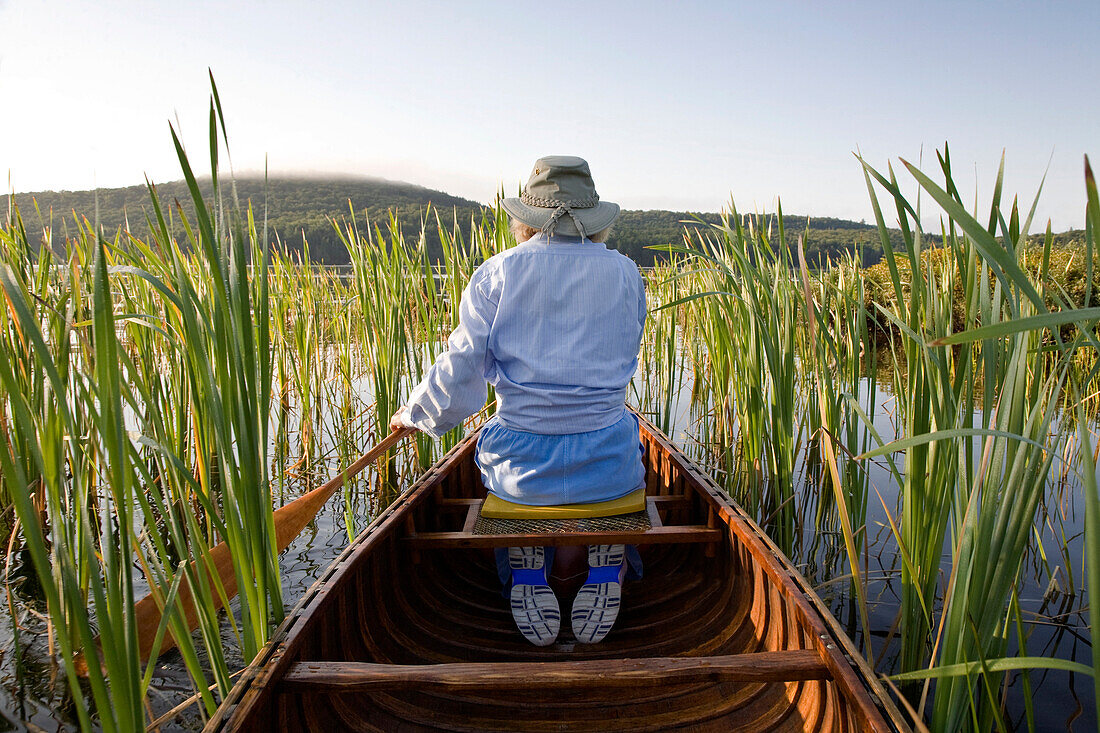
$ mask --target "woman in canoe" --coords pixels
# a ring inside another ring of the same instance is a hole
[[[442,354],[391,421],[391,428],[412,427],[439,438],[483,406],[487,397],[486,382],[495,386],[498,410],[482,430],[477,447],[477,461],[487,490],[508,502],[538,506],[603,502],[621,497],[644,486],[638,422],[625,408],[626,389],[635,372],[646,312],[643,281],[634,262],[604,245],[620,206],[598,199],[587,162],[577,157],[552,156],[539,159],[521,196],[502,201],[519,245],[491,257],[475,271],[461,298],[459,323]],[[539,647],[555,642],[560,626],[559,602],[548,583],[554,548],[514,547],[498,553],[498,562],[519,631]],[[634,547],[597,545],[588,547],[589,576],[572,603],[571,620],[576,640],[592,644],[605,638],[617,618],[622,583],[629,568],[636,576],[641,570]]]

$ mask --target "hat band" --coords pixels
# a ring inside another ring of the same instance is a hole
[[[595,207],[599,202],[599,198],[597,194],[590,197],[568,201],[557,200],[533,196],[525,191],[520,195],[520,200],[527,205],[543,208],[556,208],[564,206],[571,208],[590,208]]]
[[[557,207],[549,219],[540,231],[548,236],[552,234],[555,228],[557,223],[563,214],[568,214],[573,220],[575,225],[582,237],[586,237],[588,234],[584,225],[580,219],[572,209],[570,205],[563,203]]]

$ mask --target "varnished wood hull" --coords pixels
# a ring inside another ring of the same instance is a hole
[[[537,649],[517,633],[487,549],[430,549],[430,544],[409,539],[462,528],[461,500],[485,496],[473,458],[475,436],[467,439],[432,469],[365,531],[323,575],[263,650],[209,724],[207,730],[416,731],[661,731],[793,730],[798,731],[905,730],[903,720],[805,582],[737,506],[651,426],[643,422],[648,494],[673,498],[658,503],[665,524],[706,525],[721,531],[721,543],[644,545],[645,578],[624,585],[622,610],[614,630],[598,645],[575,644],[566,621],[557,645]],[[561,599],[566,618],[569,598]]]

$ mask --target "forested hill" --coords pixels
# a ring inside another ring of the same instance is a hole
[[[486,208],[481,204],[415,185],[378,179],[354,178],[277,178],[265,181],[255,178],[237,178],[235,187],[241,203],[251,201],[260,222],[266,201],[269,230],[290,251],[300,251],[305,235],[313,261],[335,264],[348,262],[348,255],[332,224],[332,218],[348,220],[353,210],[360,228],[367,219],[386,230],[389,211],[396,213],[406,237],[418,237],[424,217],[433,209],[449,229],[456,218],[462,229],[468,229],[471,220],[480,220]],[[16,194],[16,200],[28,229],[40,229],[31,199],[36,200],[45,220],[51,213],[55,236],[73,229],[73,210],[93,221],[98,208],[98,222],[111,232],[126,225],[139,237],[147,234],[146,216],[152,217],[149,192],[143,185],[124,188]],[[623,212],[608,243],[646,266],[662,255],[647,247],[683,243],[684,228],[696,221],[701,229],[720,221],[719,215],[651,210]],[[878,262],[882,252],[874,226],[840,219],[784,215],[784,222],[791,245],[803,234],[808,258],[814,263],[860,249],[866,264]],[[177,200],[191,217],[190,197],[183,181],[156,184],[161,203],[175,208]],[[426,229],[430,252],[439,253],[434,213]],[[210,183],[201,183],[209,196]],[[232,192],[226,184],[222,195]]]
[[[412,184],[369,178],[303,178],[282,177],[265,180],[261,178],[236,178],[236,196],[243,206],[251,201],[258,226],[262,224],[265,207],[272,241],[278,240],[291,251],[301,251],[304,236],[309,244],[311,258],[315,261],[333,264],[347,263],[349,256],[332,223],[333,218],[350,222],[352,210],[361,229],[368,220],[386,230],[390,211],[396,214],[406,236],[419,236],[422,221],[433,206],[445,223],[451,223],[455,216],[467,226],[472,217],[480,218],[484,207],[478,203]],[[54,230],[58,232],[72,231],[74,211],[92,221],[96,216],[98,200],[98,221],[110,233],[125,225],[138,237],[148,233],[147,216],[154,218],[150,194],[145,185],[92,191],[52,191],[16,194],[15,198],[28,228],[38,225],[31,198],[36,200],[44,220],[52,209]],[[155,184],[162,207],[175,209],[178,201],[190,219],[193,214],[190,193],[183,181]],[[434,216],[427,228],[429,247],[438,252],[438,236]],[[208,179],[199,183],[208,202],[212,187]],[[223,181],[222,196],[232,196],[232,187]]]

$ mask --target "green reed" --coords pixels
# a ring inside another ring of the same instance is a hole
[[[1067,293],[1050,275],[1051,236],[1040,253],[1029,251],[1026,239],[1034,209],[1001,208],[1003,164],[995,182],[993,200],[983,222],[967,211],[953,182],[947,149],[939,158],[943,185],[906,164],[917,184],[943,212],[939,247],[921,230],[919,209],[904,195],[892,169],[885,176],[864,163],[868,188],[885,252],[889,294],[870,288],[858,260],[842,260],[815,274],[802,264],[802,285],[790,287],[794,272],[784,231],[774,238],[755,220],[743,225],[733,212],[711,236],[695,234],[677,271],[662,273],[662,282],[688,286],[665,306],[688,314],[680,338],[695,357],[695,403],[709,406],[695,436],[721,450],[736,445],[742,463],[757,470],[765,485],[789,486],[796,464],[814,479],[817,530],[833,527],[844,544],[862,628],[868,633],[867,589],[859,565],[866,548],[867,503],[872,489],[867,460],[884,459],[900,503],[884,507],[898,548],[901,604],[895,628],[900,639],[899,681],[939,680],[928,709],[936,729],[1001,727],[1009,670],[1023,671],[1035,666],[1081,671],[1072,663],[1026,657],[1029,622],[1021,616],[1018,596],[1026,554],[1044,552],[1038,531],[1056,457],[1073,452],[1066,438],[1067,379],[1092,381],[1097,373],[1095,326],[1100,309],[1074,307],[1091,296]],[[781,510],[790,499],[781,494],[765,498],[734,483],[731,487],[786,548],[799,531],[796,517]],[[892,353],[889,372],[896,401],[896,441],[878,434],[875,400],[878,344],[885,340]],[[900,250],[892,246],[878,192],[884,190],[903,240]],[[658,352],[642,350],[659,370],[645,381],[657,381],[669,360]],[[1022,658],[1005,661],[1013,628]],[[1085,259],[1091,263],[1095,226],[1089,218]],[[1071,461],[1057,470],[1072,484]],[[1061,331],[1072,324],[1076,337],[1068,342]],[[916,691],[924,701],[933,691],[928,684]],[[1095,398],[1081,406],[1095,417]],[[945,546],[951,572],[940,563]],[[1035,722],[1030,701],[1025,701],[1029,721]]]
[[[205,278],[200,290],[194,279],[183,276],[184,268],[178,263],[173,288],[157,287],[166,296],[174,290],[178,329],[186,345],[189,377],[193,380],[203,453],[212,457],[221,491],[221,536],[232,552],[241,602],[242,650],[246,658],[252,658],[266,640],[269,626],[283,619],[283,607],[269,484],[267,454],[273,368],[271,349],[266,232],[258,233],[250,209],[242,221],[238,210],[222,203],[218,180],[217,121],[222,117],[215,90],[211,108],[210,147],[216,218],[211,217],[179,140],[172,134],[192,197],[199,230],[188,233],[192,251],[205,255],[197,261]]]
[[[862,549],[870,484],[870,474],[865,464],[853,458],[871,448],[872,438],[866,427],[867,416],[875,414],[876,406],[878,352],[871,317],[866,308],[867,294],[859,258],[847,256],[816,277],[811,278],[803,259],[802,266],[808,302],[817,316],[815,328],[802,331],[807,341],[800,344],[800,353],[807,355],[814,368],[813,388],[807,386],[805,403],[808,431],[813,437],[805,457],[811,466],[821,457],[825,440],[835,444],[841,499],[845,504],[852,523],[854,556],[858,556]],[[831,494],[824,493],[818,508],[818,519],[824,519]],[[812,337],[819,330],[820,336]]]
[[[364,344],[372,367],[373,393],[376,406],[374,439],[381,440],[389,431],[389,418],[404,403],[403,387],[409,361],[409,350],[415,342],[408,329],[409,282],[405,276],[410,264],[418,257],[419,251],[409,252],[396,221],[391,214],[390,229],[392,246],[387,246],[382,230],[367,223],[367,236],[361,236],[354,219],[341,233],[350,254],[357,293],[363,312],[364,324],[370,329],[365,335]],[[392,501],[399,489],[396,460],[392,454],[383,464],[382,477],[383,496]]]
[[[687,294],[685,281],[679,276],[683,263],[671,252],[669,261],[655,266],[646,276],[646,296],[649,313],[639,355],[640,370],[643,376],[632,383],[632,402],[642,411],[648,414],[656,425],[667,434],[672,435],[678,401],[685,392],[685,382],[689,360],[689,349],[682,338],[686,325],[684,321],[689,312],[685,309],[663,307],[668,304],[683,300]]]
[[[1034,535],[1040,501],[1046,491],[1052,460],[1061,452],[1062,430],[1054,425],[1064,397],[1067,374],[1082,351],[1094,351],[1098,345],[1092,334],[1100,309],[1079,309],[1052,292],[1041,295],[1050,246],[1034,281],[1024,265],[1026,236],[1035,206],[1023,217],[1014,203],[1007,216],[999,209],[1003,170],[999,172],[986,225],[967,212],[953,183],[947,149],[938,159],[946,183],[942,187],[911,164],[905,166],[918,184],[944,211],[943,239],[946,256],[936,265],[920,254],[919,215],[900,191],[892,171],[888,179],[865,165],[880,228],[884,230],[871,179],[893,196],[905,239],[912,281],[903,285],[891,252],[887,252],[897,298],[894,312],[882,311],[897,330],[907,362],[906,372],[895,369],[895,381],[907,421],[902,439],[865,455],[905,451],[902,517],[895,534],[903,557],[902,679],[939,678],[931,709],[935,729],[1003,729],[1001,708],[1006,666],[1001,664],[1014,616],[1018,635],[1025,634],[1015,600],[1024,556]],[[944,586],[938,575],[938,558],[946,536],[950,540],[951,572]],[[1078,337],[1066,344],[1055,326],[1077,323]],[[963,330],[954,333],[951,306],[961,301]],[[1086,257],[1092,258],[1091,224]],[[937,620],[934,610],[938,597],[943,605]],[[926,665],[932,668],[926,675],[915,671]]]
[[[0,352],[0,380],[4,385],[10,417],[10,443],[0,454],[0,468],[50,611],[56,622],[55,634],[68,683],[74,696],[83,699],[74,657],[77,650],[92,643],[94,634],[87,608],[90,594],[98,612],[122,611],[114,604],[128,588],[118,588],[118,554],[109,517],[106,528],[96,521],[98,502],[86,492],[92,461],[112,444],[111,438],[101,441],[82,440],[84,423],[82,408],[88,407],[87,389],[70,379],[69,345],[74,307],[69,301],[68,313],[55,313],[41,325],[34,312],[36,301],[26,288],[27,280],[6,264],[0,272],[0,282],[7,302],[9,342],[24,348]],[[123,674],[116,698],[108,688],[103,670],[96,663],[90,666],[88,684],[97,707],[115,704],[115,715],[102,722],[105,730],[132,729],[141,718],[140,700],[133,694],[142,674],[127,663],[134,661],[125,653],[105,657],[106,672]],[[102,247],[97,257],[95,303],[100,305],[106,293]],[[18,386],[33,371],[44,376],[40,395],[22,392]],[[108,329],[113,318],[109,308],[95,308],[97,333]],[[115,640],[120,648],[133,641],[124,623],[107,628],[108,635],[123,634]],[[90,561],[102,549],[107,567],[103,573],[86,573]],[[59,279],[52,289],[63,305],[72,291]],[[82,727],[91,727],[88,709],[81,703],[75,708]],[[108,389],[103,390],[105,412],[118,407]],[[60,360],[52,359],[49,343],[58,343]],[[71,478],[66,474],[70,454],[76,454]],[[43,500],[46,523],[35,500],[39,491]],[[102,341],[98,345],[103,357],[113,356]],[[105,478],[118,480],[120,471],[111,471]],[[26,244],[25,230],[17,233]],[[24,470],[29,461],[33,471]]]
[[[210,546],[223,539],[231,546],[240,592],[239,617],[228,617],[245,656],[254,655],[283,613],[268,482],[268,416],[271,399],[271,367],[265,238],[251,218],[222,203],[217,181],[220,110],[215,93],[211,106],[211,167],[215,181],[212,210],[205,205],[181,144],[175,142],[195,206],[195,223],[179,216],[186,257],[155,192],[151,188],[152,238],[148,241],[121,234],[106,240],[91,223],[80,222],[63,258],[53,252],[48,236],[35,247],[21,225],[6,229],[0,280],[4,293],[4,348],[0,358],[0,381],[4,383],[6,437],[0,455],[5,490],[9,491],[42,588],[81,728],[91,728],[92,713],[84,704],[83,684],[88,685],[98,724],[106,730],[141,730],[152,665],[140,662],[133,609],[138,591],[135,564],[165,610],[158,639],[172,632],[208,711],[216,705],[206,677],[212,674],[223,695],[231,683],[214,598],[225,600],[224,587],[208,569]],[[207,662],[201,663],[183,614],[196,615]],[[184,583],[194,601],[188,609],[174,603]],[[81,682],[77,652],[86,659],[87,682]]]
[[[693,258],[689,274],[696,292],[665,307],[693,303],[695,329],[706,349],[706,384],[713,402],[715,433],[720,446],[737,445],[740,465],[734,471],[758,478],[743,496],[755,511],[763,499],[770,510],[769,528],[779,546],[789,552],[793,546],[793,478],[803,435],[803,421],[797,405],[799,376],[797,346],[799,323],[805,317],[801,290],[793,281],[790,251],[781,222],[774,243],[768,221],[762,217],[740,217],[732,207],[712,233],[698,233],[692,246],[672,249]],[[754,489],[764,487],[767,497],[761,497]],[[735,413],[736,424],[728,418]]]
[[[871,175],[893,195],[909,261],[912,281],[904,283],[898,273],[897,256],[888,244],[884,244],[884,256],[890,269],[895,298],[892,311],[879,307],[879,312],[900,334],[892,343],[894,392],[898,397],[898,433],[903,436],[925,435],[941,430],[970,427],[973,376],[971,355],[946,348],[928,348],[924,342],[950,333],[959,270],[946,265],[926,264],[921,255],[925,240],[917,225],[920,217],[901,194],[892,172],[889,182],[869,169],[867,183],[883,243],[889,241],[884,218],[871,182]],[[904,469],[893,468],[901,478],[898,546],[902,557],[900,629],[902,643],[901,669],[917,669],[927,660],[931,645],[932,611],[939,582],[940,556],[952,510],[958,503],[957,494],[960,443],[956,440],[919,443],[904,450]],[[969,265],[969,252],[961,260]]]
[[[812,283],[800,237],[798,243],[800,270],[806,313],[801,350],[806,370],[813,375],[812,386],[807,386],[803,401],[809,429],[813,437],[805,460],[812,472],[823,464],[826,470],[815,471],[823,478],[827,475],[832,492],[819,492],[815,526],[822,529],[829,509],[834,510],[846,551],[853,595],[857,604],[867,658],[873,660],[866,588],[860,568],[861,551],[865,540],[869,473],[854,457],[859,448],[867,447],[868,433],[860,428],[859,420],[867,414],[858,404],[863,371],[874,364],[864,364],[863,354],[873,351],[860,285],[858,262],[847,261],[837,268],[836,283],[822,277]],[[873,401],[873,380],[868,393]],[[873,412],[873,404],[868,404],[868,411]]]
[[[441,235],[442,258],[429,258],[425,237],[405,239],[397,220],[335,222],[353,259],[349,278],[308,264],[308,242],[300,255],[266,247],[268,233],[218,179],[220,107],[215,96],[210,111],[212,194],[204,199],[181,144],[175,142],[194,203],[193,215],[163,204],[150,188],[149,239],[122,233],[109,237],[78,219],[61,255],[50,224],[36,236],[13,207],[0,234],[0,462],[1,500],[12,503],[45,598],[79,725],[132,731],[148,723],[144,706],[152,668],[137,657],[131,605],[147,583],[166,610],[160,636],[171,633],[208,712],[233,682],[226,632],[248,660],[283,613],[271,519],[273,483],[282,488],[288,463],[306,483],[350,462],[386,431],[388,418],[447,344],[465,285],[479,262],[514,244],[499,205],[477,222],[451,222],[429,209],[421,222]],[[936,729],[1001,727],[1009,673],[1044,667],[1094,673],[1094,667],[1026,656],[1028,626],[1018,600],[1026,553],[1045,551],[1037,538],[1050,474],[1086,489],[1086,575],[1090,594],[1100,593],[1100,537],[1091,431],[1098,400],[1077,400],[1096,376],[1095,310],[1053,284],[1050,245],[1037,255],[1024,247],[1031,214],[1001,205],[1001,173],[988,214],[980,219],[962,205],[945,151],[941,159],[942,186],[908,165],[916,184],[944,213],[936,255],[896,177],[864,166],[889,269],[890,298],[872,291],[858,260],[844,259],[816,273],[796,261],[781,220],[730,214],[707,234],[694,233],[646,278],[650,307],[635,400],[666,430],[680,426],[680,398],[691,384],[693,424],[685,431],[741,499],[790,553],[800,550],[802,530],[794,491],[800,468],[814,529],[840,539],[863,633],[864,651],[871,655],[864,573],[871,458],[885,460],[900,501],[885,508],[900,553],[899,681],[937,680],[908,690]],[[438,442],[419,435],[414,450],[392,455],[370,479],[345,487],[345,527],[354,535],[360,499],[375,513],[465,432],[461,426]],[[876,346],[884,332],[894,354],[889,371],[898,407],[897,441],[875,429]],[[206,569],[213,544],[229,542],[241,595],[240,610],[224,616],[215,610],[226,589]],[[1089,177],[1088,260],[1090,269],[1100,210]],[[887,219],[902,229],[902,248],[890,247]],[[76,654],[95,659],[82,679]],[[198,633],[187,633],[186,613],[199,619]],[[1021,657],[1005,658],[1015,637]]]

